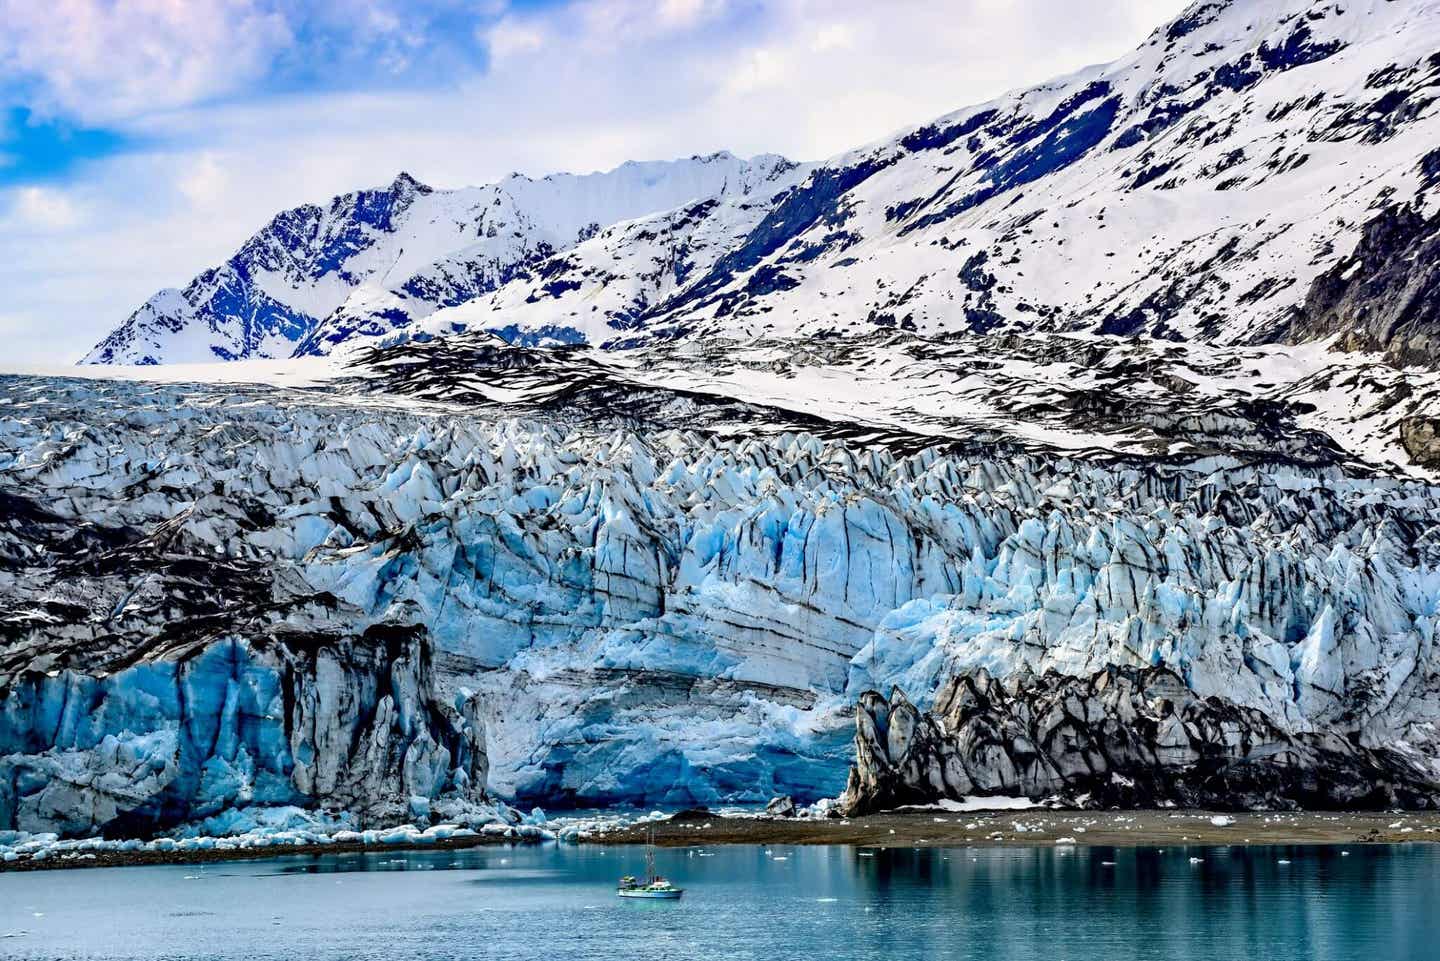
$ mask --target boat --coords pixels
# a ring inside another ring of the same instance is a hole
[[[617,895],[624,898],[668,900],[677,900],[684,894],[684,889],[675,886],[669,881],[656,873],[653,834],[653,828],[647,836],[646,851],[646,873],[643,881],[639,878],[627,875],[621,878],[617,887]]]

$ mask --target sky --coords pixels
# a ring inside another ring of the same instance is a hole
[[[388,182],[402,169],[437,188],[487,183],[514,171],[530,174],[608,169],[628,159],[667,159],[727,149],[745,156],[772,151],[799,160],[822,159],[1004,92],[1122,56],[1186,4],[1177,0],[0,0],[0,362],[73,362],[161,287],[182,286],[203,269],[221,262],[281,209]]]

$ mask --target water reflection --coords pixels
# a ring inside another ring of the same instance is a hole
[[[331,855],[211,866],[200,876],[192,866],[0,876],[0,934],[21,930],[21,936],[0,941],[0,955],[27,957],[349,958],[353,957],[610,959],[957,958],[1009,959],[1216,958],[1432,959],[1440,932],[1432,906],[1440,895],[1440,855],[1429,845],[1379,847],[1158,848],[902,848],[870,852],[840,847],[745,847],[660,850],[659,869],[689,890],[681,903],[620,901],[612,895],[616,877],[640,869],[642,852],[637,848],[560,847]]]

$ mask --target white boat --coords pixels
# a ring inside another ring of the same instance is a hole
[[[666,879],[658,875],[655,866],[653,835],[653,830],[647,839],[646,850],[646,872],[644,880],[633,876],[626,876],[621,878],[617,887],[617,895],[624,898],[668,900],[678,900],[684,893],[683,889],[675,886]]]
[[[617,889],[617,895],[624,898],[678,900],[683,894],[683,889],[671,885],[669,881],[659,877],[642,885],[637,879],[627,878],[622,880],[620,885]],[[627,881],[633,882],[627,886]]]

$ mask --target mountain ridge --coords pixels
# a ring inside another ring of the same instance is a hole
[[[321,352],[327,335],[338,342],[356,333],[344,321],[357,325],[395,315],[456,303],[508,281],[517,270],[566,248],[606,226],[703,197],[743,194],[796,168],[777,154],[744,160],[724,151],[675,161],[627,162],[612,170],[590,174],[552,174],[538,179],[515,173],[494,184],[438,191],[403,171],[387,186],[339,194],[325,204],[306,204],[278,213],[225,263],[200,274],[184,288],[161,290],[91,351],[81,363],[160,363],[278,357]]]

